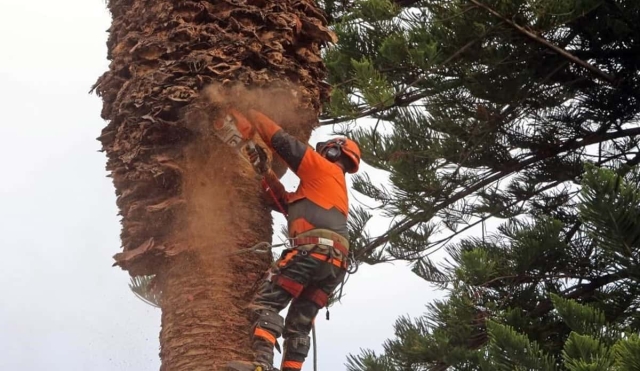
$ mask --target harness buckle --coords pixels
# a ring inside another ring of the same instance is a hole
[[[330,239],[320,237],[316,237],[318,242],[316,243],[323,245],[334,247],[334,241]]]

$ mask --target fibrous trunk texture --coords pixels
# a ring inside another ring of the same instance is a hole
[[[108,157],[107,168],[113,179],[123,226],[121,236],[123,251],[115,255],[116,264],[134,275],[155,275],[162,294],[162,316],[161,347],[162,371],[214,370],[232,358],[249,358],[247,305],[254,292],[256,282],[272,260],[269,255],[248,254],[233,256],[227,254],[271,238],[272,229],[269,211],[263,206],[258,180],[250,167],[234,152],[187,121],[188,116],[207,105],[202,93],[211,84],[240,84],[250,90],[236,89],[237,105],[257,108],[276,120],[288,131],[306,141],[316,123],[321,101],[328,96],[328,88],[321,83],[326,73],[319,54],[323,42],[332,41],[334,36],[326,28],[326,21],[314,3],[308,0],[224,0],[196,1],[162,0],[110,0],[108,4],[113,20],[107,45],[111,66],[94,87],[104,101],[102,117],[109,121],[99,138]]]

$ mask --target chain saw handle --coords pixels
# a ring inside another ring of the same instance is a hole
[[[251,141],[247,145],[247,150],[249,157],[251,163],[256,171],[260,174],[265,174],[268,170],[268,158],[265,149]]]

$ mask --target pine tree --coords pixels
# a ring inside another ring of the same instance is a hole
[[[370,263],[399,259],[410,261],[416,274],[449,290],[447,299],[430,304],[429,312],[419,319],[400,318],[396,324],[396,339],[386,342],[382,356],[369,350],[349,359],[350,371],[429,370],[633,370],[639,323],[638,216],[638,187],[640,92],[640,2],[629,0],[422,0],[412,1],[358,0],[335,2],[329,12],[340,42],[326,51],[325,59],[333,88],[331,105],[326,107],[324,125],[347,123],[359,118],[373,118],[372,126],[346,125],[340,128],[360,141],[366,163],[389,174],[390,186],[375,185],[365,173],[356,178],[355,190],[373,199],[394,222],[385,234],[370,237],[365,231],[372,214],[365,206],[352,212],[353,245],[359,262]],[[492,218],[504,221],[494,234],[451,242]],[[444,267],[436,266],[429,256],[443,246],[451,259]]]
[[[395,325],[396,338],[384,344],[385,353],[379,356],[369,351],[349,359],[349,371],[452,370],[549,370],[640,370],[640,171],[635,169],[622,176],[618,172],[589,165],[583,179],[577,215],[583,226],[579,238],[566,239],[564,222],[543,214],[530,221],[513,220],[503,224],[497,233],[483,238],[469,237],[447,247],[453,262],[443,270],[444,277],[453,284],[446,299],[430,304],[427,314],[417,319],[400,318]]]
[[[361,143],[365,163],[389,173],[391,187],[373,184],[365,173],[355,178],[355,190],[374,199],[380,209],[395,220],[388,232],[374,237],[364,233],[371,211],[361,207],[353,212],[354,246],[360,261],[371,263],[397,258],[412,261],[415,273],[435,283],[443,279],[442,273],[428,257],[431,252],[490,218],[510,219],[522,215],[549,215],[563,223],[561,232],[570,240],[584,234],[577,217],[575,201],[586,163],[607,168],[632,167],[640,162],[638,149],[640,81],[638,73],[640,46],[640,2],[633,0],[412,0],[324,1],[340,42],[324,52],[330,83],[334,86],[331,105],[325,108],[323,124],[345,124],[337,130],[350,133]],[[358,118],[372,118],[376,124],[366,128],[347,124]]]

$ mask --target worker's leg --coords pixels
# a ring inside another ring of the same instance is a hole
[[[309,334],[312,328],[314,321],[319,309],[326,306],[329,297],[341,283],[345,274],[345,270],[330,263],[321,262],[310,282],[305,288],[298,298],[293,300],[286,319],[283,336],[285,340],[283,349],[284,349],[283,359],[281,367],[282,371],[300,371],[309,351],[311,344]]]
[[[254,325],[252,331],[252,348],[254,352],[254,361],[266,366],[273,366],[274,350],[277,340],[282,334],[284,324],[284,320],[279,314],[287,305],[290,301],[292,297],[291,293],[272,282],[265,281],[260,288],[252,306],[254,314]]]
[[[252,310],[254,314],[254,325],[251,330],[252,349],[254,354],[253,362],[241,361],[233,361],[227,364],[225,370],[232,371],[250,371],[261,370],[265,371],[272,370],[274,354],[274,346],[276,346],[278,337],[282,336],[284,320],[279,314],[288,304],[291,300],[292,294],[280,286],[271,281],[267,280],[263,281],[252,304]]]
[[[313,322],[320,308],[317,304],[306,298],[297,298],[292,301],[286,319],[284,334],[284,351],[281,368],[282,371],[298,371],[302,369],[302,366],[309,352],[311,342],[309,334],[311,330]]]
[[[284,321],[279,314],[289,303],[292,298],[296,298],[301,294],[312,278],[316,276],[316,271],[322,263],[310,256],[296,253],[292,254],[288,251],[276,264],[277,268],[271,271],[271,278],[263,283],[253,304],[256,320],[253,332],[253,347],[255,354],[255,361],[265,365],[273,365],[273,349],[278,339],[282,334]]]

